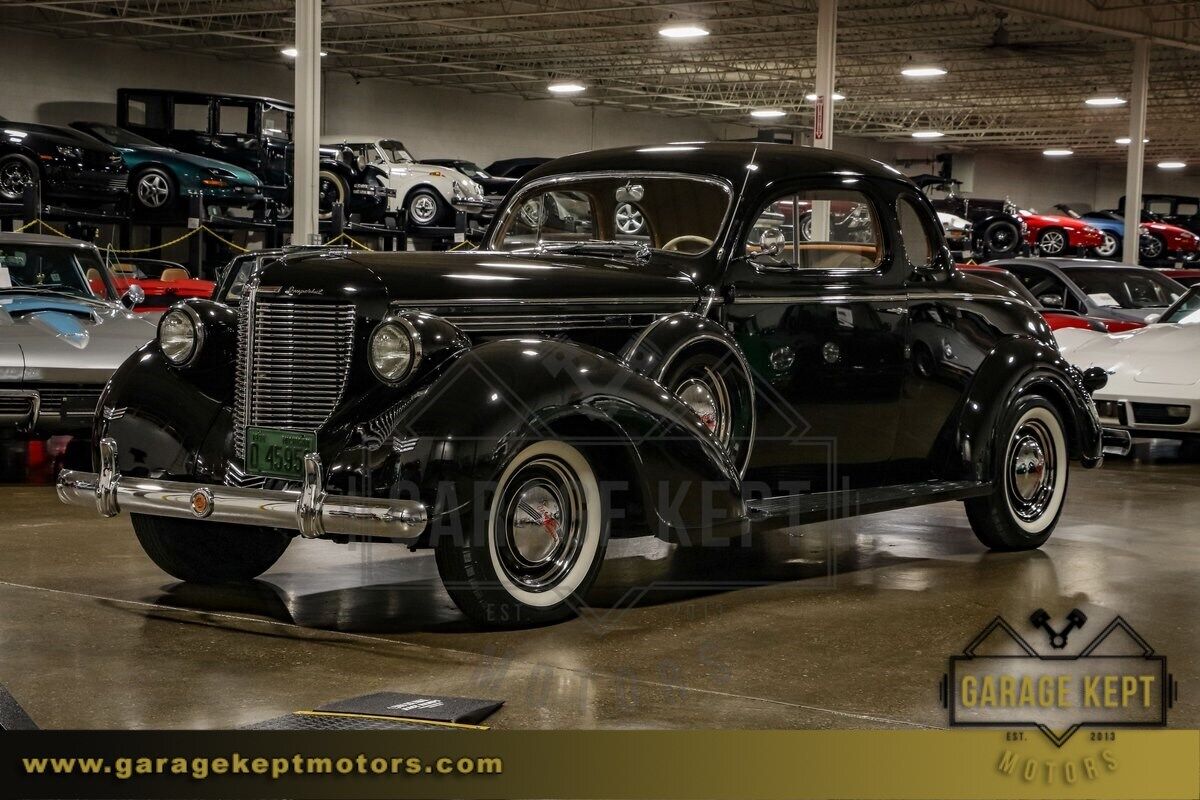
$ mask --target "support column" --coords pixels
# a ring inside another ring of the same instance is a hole
[[[835,68],[837,0],[818,0],[817,51],[816,58],[814,115],[813,146],[832,150],[834,73]],[[829,240],[830,224],[830,202],[821,200],[813,202],[812,217],[812,240],[820,242]]]
[[[295,4],[295,37],[297,52],[295,67],[295,86],[293,218],[294,224],[292,242],[296,244],[319,243],[318,214],[318,192],[321,78],[320,72],[321,30],[321,0],[297,0]]]
[[[1139,258],[1140,226],[1145,146],[1144,142],[1147,110],[1149,59],[1149,40],[1139,39],[1133,42],[1133,76],[1130,103],[1130,122],[1125,189],[1123,262],[1137,265]]]

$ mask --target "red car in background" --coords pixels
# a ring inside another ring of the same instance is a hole
[[[1175,280],[1185,286],[1190,287],[1200,284],[1200,268],[1173,268],[1157,270],[1163,274]]]
[[[967,264],[958,264],[959,269],[979,276],[999,284],[1032,305],[1044,318],[1051,329],[1073,328],[1088,329],[1105,333],[1118,333],[1138,328],[1144,327],[1145,323],[1132,321],[1105,319],[1083,315],[1059,309],[1045,309],[1013,273],[1002,268],[983,265]],[[1191,270],[1195,272],[1200,276],[1200,270]]]
[[[133,284],[140,286],[146,297],[132,309],[137,313],[160,313],[181,300],[194,297],[210,298],[216,283],[212,281],[193,278],[185,267],[177,263],[163,260],[130,258],[110,263],[112,278],[118,293],[122,294]]]
[[[1027,225],[1026,243],[1032,247],[1036,246],[1041,255],[1048,257],[1055,257],[1069,254],[1072,249],[1096,248],[1103,244],[1104,238],[1100,230],[1087,222],[1067,216],[1048,214],[1040,214],[1022,209],[1020,215]]]

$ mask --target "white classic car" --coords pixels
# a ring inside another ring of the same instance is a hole
[[[1112,335],[1077,329],[1059,329],[1055,334],[1065,358],[1079,368],[1102,367],[1109,375],[1108,384],[1093,395],[1103,426],[1125,429],[1133,436],[1186,439],[1200,436],[1200,361],[1196,355],[1200,350],[1200,287],[1193,287],[1155,321],[1143,328]]]
[[[395,196],[389,199],[387,214],[399,218],[407,211],[408,220],[416,227],[434,227],[452,224],[455,205],[470,204],[482,207],[484,203],[484,190],[477,182],[453,168],[417,163],[402,142],[389,138],[365,135],[335,135],[322,137],[321,144],[347,147],[354,151],[362,166],[371,164],[385,170],[387,187],[395,190]]]
[[[956,258],[961,259],[969,258],[973,255],[972,248],[972,243],[973,224],[965,218],[943,211],[938,211],[937,215],[942,225],[945,239],[949,248]]]

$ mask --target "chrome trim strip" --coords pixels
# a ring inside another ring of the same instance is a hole
[[[20,418],[27,418],[27,430],[32,431],[36,429],[40,414],[41,399],[40,393],[34,390],[14,390],[0,389],[0,397],[16,398],[29,401],[28,411],[16,415],[4,413],[0,415],[0,419],[17,418],[18,428],[21,424]]]
[[[566,304],[581,305],[677,304],[693,306],[700,300],[699,295],[687,295],[683,296],[639,297],[596,297],[574,298],[551,297],[534,299],[524,298],[475,298],[399,300],[391,302],[390,308],[401,311],[426,307],[436,308],[462,305],[486,307],[498,305],[532,306],[541,305],[553,307]]]
[[[58,475],[57,496],[66,504],[93,508],[110,501],[120,511],[194,520],[198,519],[192,509],[192,494],[198,490],[211,492],[211,512],[200,521],[261,526],[305,532],[298,527],[303,496],[290,492],[136,478],[115,473],[109,476],[65,470]],[[330,497],[321,492],[312,505],[305,505],[303,511],[322,536],[333,534],[356,535],[409,540],[420,534],[429,522],[426,508],[421,502],[357,497]]]
[[[861,294],[765,296],[735,296],[732,302],[736,304],[792,304],[822,302],[896,302],[946,299],[969,300],[995,300],[1027,303],[1019,298],[958,292],[929,292],[925,293],[879,295]]]

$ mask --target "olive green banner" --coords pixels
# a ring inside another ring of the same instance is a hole
[[[1059,748],[1035,731],[629,731],[259,732],[0,732],[0,794],[16,798],[399,798],[731,798],[1163,798],[1200,798],[1200,731],[1169,730],[1093,731],[1084,729]]]

